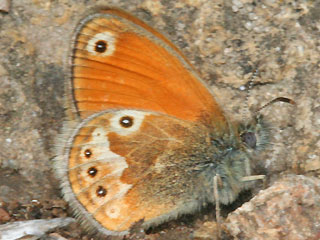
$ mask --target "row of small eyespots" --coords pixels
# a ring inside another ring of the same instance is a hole
[[[119,118],[119,126],[126,129],[132,127],[134,124],[134,118],[135,117],[126,115]],[[104,197],[106,196],[108,192],[106,188],[102,186],[98,186],[96,190],[96,196],[99,197]],[[97,173],[98,175],[98,170],[96,166],[92,166],[88,169],[87,170],[87,175],[92,178],[96,177]],[[93,152],[93,150],[89,148],[86,148],[84,151],[84,157],[87,159],[94,157]]]

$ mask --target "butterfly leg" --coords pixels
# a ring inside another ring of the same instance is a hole
[[[218,189],[220,184],[220,186],[222,185],[222,181],[219,174],[218,174],[213,178],[214,196],[216,209],[216,213],[217,231],[217,239],[220,239],[221,237],[221,222],[220,207],[219,193]]]
[[[254,175],[250,176],[242,177],[241,181],[244,182],[251,181],[262,180],[263,184],[263,188],[266,188],[266,176],[264,175]]]
[[[218,192],[219,186],[222,186],[222,182],[221,178],[219,174],[217,174],[213,179],[214,196],[216,209],[216,213],[217,231],[217,239],[221,239],[221,222],[220,207],[219,190]],[[241,181],[245,182],[250,181],[262,180],[263,182],[263,186],[265,189],[266,185],[266,176],[264,175],[253,175],[251,176],[247,176],[242,178]]]

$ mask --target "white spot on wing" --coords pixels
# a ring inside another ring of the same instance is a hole
[[[115,113],[113,117],[111,117],[110,122],[110,131],[115,132],[120,135],[125,136],[137,131],[140,127],[143,121],[145,116],[148,115],[146,112],[131,110],[123,110],[115,112]],[[120,123],[120,118],[127,116],[132,117],[133,121],[133,125],[131,127],[127,128],[123,127]]]
[[[101,56],[110,56],[114,53],[115,49],[115,44],[116,42],[114,34],[113,34],[110,32],[103,32],[95,35],[89,40],[87,45],[86,50],[92,54],[92,55]],[[107,49],[105,52],[101,53],[95,51],[95,47],[97,42],[102,40],[106,42],[107,44]]]
[[[128,166],[124,158],[124,157],[121,156],[111,151],[109,141],[107,136],[107,132],[103,129],[98,127],[92,133],[92,139],[90,142],[91,146],[95,146],[93,152],[95,159],[105,159],[109,162],[113,159],[118,159],[119,162],[123,162],[124,164],[123,168],[129,167]],[[88,147],[84,146],[83,151]]]
[[[108,208],[107,207],[106,214],[111,218],[115,218],[119,217],[120,212],[120,208],[114,205],[114,201],[116,202],[121,200],[132,186],[131,184],[126,184],[121,182],[120,179],[125,169],[129,167],[124,157],[115,153],[110,150],[110,144],[107,136],[107,132],[104,128],[98,127],[92,132],[92,141],[91,139],[90,144],[92,151],[92,160],[99,159],[105,164],[109,166],[111,171],[107,176],[112,176],[108,182],[108,186],[104,186],[107,190],[107,195],[103,198],[96,197],[95,200],[99,204],[103,204],[111,201],[112,203],[107,204]],[[82,151],[85,151],[86,147],[87,146],[83,146]]]
[[[118,218],[120,213],[120,209],[117,207],[112,205],[106,210],[106,214],[111,218]]]

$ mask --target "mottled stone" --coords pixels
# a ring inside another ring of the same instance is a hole
[[[9,12],[10,8],[11,0],[2,0],[0,3],[0,12]]]
[[[275,182],[271,187],[261,191],[250,201],[244,204],[228,216],[226,220],[225,225],[231,235],[237,239],[273,240],[282,239],[293,240],[316,239],[320,236],[320,180],[313,177],[306,177],[302,175],[288,175]]]

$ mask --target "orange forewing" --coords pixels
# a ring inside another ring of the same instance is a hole
[[[197,75],[191,66],[177,49],[162,35],[132,16],[119,10],[112,9],[103,11],[84,20],[77,33],[73,58],[72,78],[73,86],[73,95],[77,110],[82,119],[96,112],[109,109],[134,109],[149,110],[163,113],[187,120],[198,121],[200,116],[208,115],[218,122],[225,122],[223,114],[210,92]],[[114,36],[114,52],[108,56],[95,55],[86,50],[88,43],[96,34],[107,32]]]

